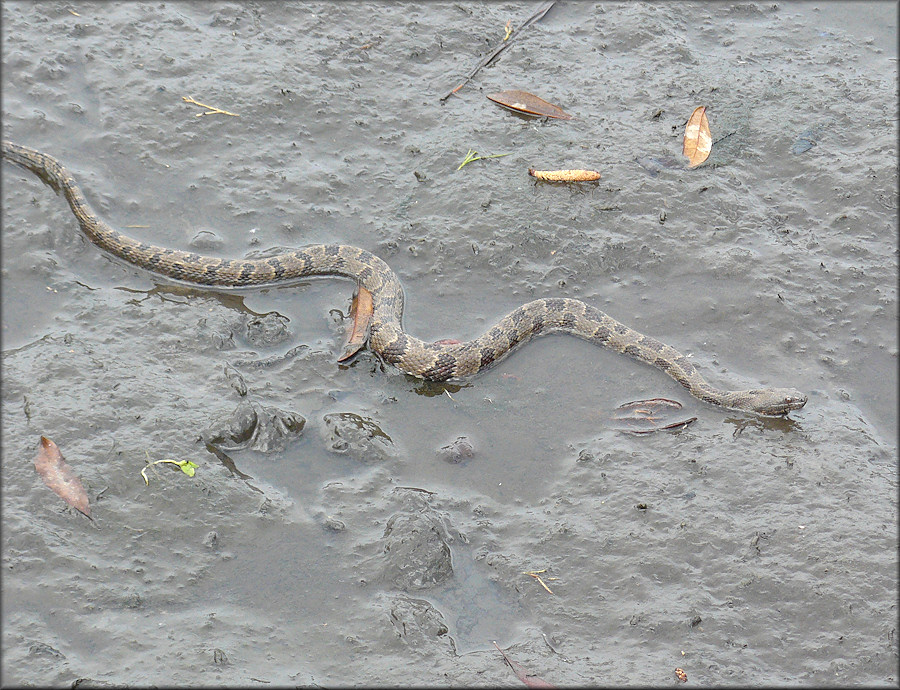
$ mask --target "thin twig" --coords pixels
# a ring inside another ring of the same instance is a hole
[[[482,68],[488,65],[510,45],[519,36],[521,32],[531,24],[541,19],[556,2],[552,0],[540,6],[525,22],[506,37],[502,43],[476,66],[461,83],[445,95],[439,99],[442,102],[458,91]]]
[[[553,591],[551,590],[540,576],[540,573],[546,572],[546,569],[542,569],[535,571],[529,571],[522,573],[532,577],[536,579],[548,593],[553,594]],[[553,577],[548,577],[547,579],[553,581],[559,578]]]
[[[234,113],[217,108],[216,107],[201,103],[195,100],[191,97],[182,97],[184,102],[196,105],[207,109],[207,112],[197,113],[195,117],[200,117],[204,115],[220,114],[237,117],[241,117],[239,115]]]

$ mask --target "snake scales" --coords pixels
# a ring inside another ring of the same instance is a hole
[[[32,172],[65,197],[87,237],[102,249],[134,265],[172,279],[210,286],[245,287],[279,283],[309,276],[336,275],[354,279],[372,293],[374,307],[369,330],[369,348],[387,362],[409,374],[437,382],[474,375],[504,357],[513,348],[537,335],[555,332],[567,333],[631,356],[662,369],[700,400],[724,407],[766,415],[783,415],[804,405],[808,398],[797,390],[782,388],[732,391],[719,390],[710,386],[683,355],[671,347],[637,332],[591,306],[577,300],[565,298],[538,299],[517,308],[476,339],[462,343],[427,343],[408,334],[402,329],[403,294],[399,279],[384,261],[365,250],[352,246],[333,244],[313,245],[266,258],[238,260],[211,257],[145,244],[120,233],[99,218],[84,197],[71,174],[52,156],[3,140],[2,156]]]

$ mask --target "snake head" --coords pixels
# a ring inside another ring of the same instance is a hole
[[[787,415],[790,411],[802,408],[807,402],[808,396],[792,388],[772,388],[774,389],[754,390],[743,391],[745,398],[742,402],[741,408],[754,412],[761,415],[772,416]]]

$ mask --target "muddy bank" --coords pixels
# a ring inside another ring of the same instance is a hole
[[[3,633],[2,680],[8,684],[70,685],[80,677],[115,684],[496,684],[517,682],[490,642],[553,684],[675,683],[674,668],[683,667],[693,684],[896,684],[897,212],[896,12],[894,6],[854,5],[560,3],[446,104],[438,100],[537,5],[4,3],[3,137],[52,153],[70,167],[103,218],[146,242],[229,257],[315,242],[354,243],[383,257],[407,290],[406,328],[424,339],[473,337],[521,302],[540,296],[576,296],[684,352],[713,383],[726,387],[795,386],[811,397],[790,419],[763,420],[702,405],[658,370],[570,338],[544,337],[465,385],[431,386],[384,368],[368,354],[337,365],[352,283],[332,279],[238,293],[178,287],[104,256],[83,240],[66,205],[35,177],[3,162]],[[65,508],[32,471],[39,435],[54,438],[89,489],[94,523]],[[679,399],[696,422],[678,432],[638,436],[616,432],[610,417],[622,402],[656,396]],[[683,122],[696,105],[707,105],[716,143],[709,163],[693,172],[659,163],[679,156]],[[570,122],[521,119],[483,97],[506,87],[532,90],[578,117]],[[597,168],[601,182],[578,188],[534,183],[526,169]],[[140,477],[146,461],[188,459],[200,465],[194,479],[162,464]],[[240,115],[201,116],[183,95]],[[468,149],[507,156],[457,167]],[[542,570],[552,594],[524,572]]]

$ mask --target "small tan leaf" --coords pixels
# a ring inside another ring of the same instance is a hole
[[[51,440],[41,435],[41,444],[34,462],[36,471],[43,480],[45,484],[67,503],[90,518],[90,509],[88,497],[80,480],[65,461],[57,445]]]
[[[689,168],[697,167],[707,159],[711,151],[712,139],[707,117],[705,105],[694,110],[686,125],[683,143],[683,153],[689,160]]]
[[[528,174],[540,180],[549,181],[576,182],[594,181],[598,180],[602,177],[598,171],[578,169],[566,170],[541,171],[530,168]]]
[[[570,115],[557,106],[544,100],[539,97],[527,92],[519,90],[507,90],[487,95],[487,98],[511,110],[529,115],[562,119],[573,119]]]
[[[372,295],[370,291],[360,285],[351,303],[350,315],[353,320],[352,328],[345,343],[344,350],[338,361],[342,362],[348,359],[358,352],[365,344],[368,338],[369,326],[373,313],[374,308]]]

